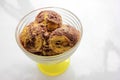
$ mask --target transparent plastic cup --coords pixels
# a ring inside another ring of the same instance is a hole
[[[70,57],[75,51],[78,47],[81,39],[82,35],[83,32],[81,23],[79,19],[71,12],[65,9],[56,7],[45,7],[43,8],[42,8],[35,10],[32,11],[23,17],[19,23],[16,29],[15,35],[17,43],[22,50],[27,56],[33,60],[38,63],[38,67],[40,70],[42,72],[47,75],[51,76],[55,76],[63,73],[68,67],[70,63],[70,59],[69,59]],[[62,17],[63,24],[67,24],[70,25],[80,31],[80,38],[77,43],[76,43],[74,47],[73,47],[67,51],[61,54],[53,56],[44,56],[36,55],[27,51],[28,50],[25,50],[20,42],[19,36],[24,27],[35,20],[35,18],[39,12],[40,13],[41,11],[45,11],[43,10],[52,10],[56,12],[62,16]]]

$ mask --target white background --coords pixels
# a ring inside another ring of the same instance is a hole
[[[120,80],[120,41],[120,0],[0,0],[0,80]],[[41,73],[38,69],[36,65],[36,63],[31,60],[26,56],[25,56],[16,43],[15,38],[15,30],[18,23],[23,16],[32,10],[43,7],[47,7],[48,6],[52,6],[61,7],[69,10],[73,12],[80,19],[83,26],[83,36],[79,47],[72,57],[71,58],[71,64],[68,70],[63,74],[59,76],[53,77],[46,76]]]

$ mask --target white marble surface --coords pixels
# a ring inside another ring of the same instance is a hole
[[[120,80],[120,42],[119,44],[120,38],[120,0],[62,0],[11,0],[0,0],[0,52],[0,80]],[[19,21],[25,14],[34,9],[41,8],[41,7],[45,7],[47,6],[53,6],[62,7],[67,9],[71,11],[78,16],[82,23],[84,31],[83,33],[83,37],[81,43],[79,47],[75,53],[71,58],[71,64],[68,70],[63,74],[59,76],[54,77],[50,77],[46,76],[39,72],[35,62],[31,60],[26,56],[23,53],[17,45],[15,39],[15,30],[17,25]]]

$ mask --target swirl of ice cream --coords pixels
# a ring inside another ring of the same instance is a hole
[[[62,19],[60,15],[54,11],[48,10],[44,10],[46,11],[41,11],[37,16],[35,20],[36,20],[37,23],[41,23],[45,25],[47,28],[47,30],[51,32],[52,31],[60,27],[61,27],[62,21]]]
[[[32,53],[37,52],[41,52],[42,45],[44,40],[43,35],[42,35],[45,30],[44,31],[43,27],[40,27],[43,25],[36,25],[34,22],[32,23],[27,26],[25,26],[20,35],[20,39],[21,43],[25,49],[29,51],[30,52],[34,52]]]
[[[63,25],[62,27],[55,30],[51,33],[49,40],[49,47],[54,51],[52,52],[58,53],[62,53],[68,50],[76,44],[79,39],[79,35],[80,37],[79,32],[79,31],[69,25]]]

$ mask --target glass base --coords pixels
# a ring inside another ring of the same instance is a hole
[[[61,74],[65,72],[67,69],[70,63],[70,59],[68,59],[64,61],[56,64],[38,64],[38,67],[40,71],[46,75],[51,76],[56,76]]]

